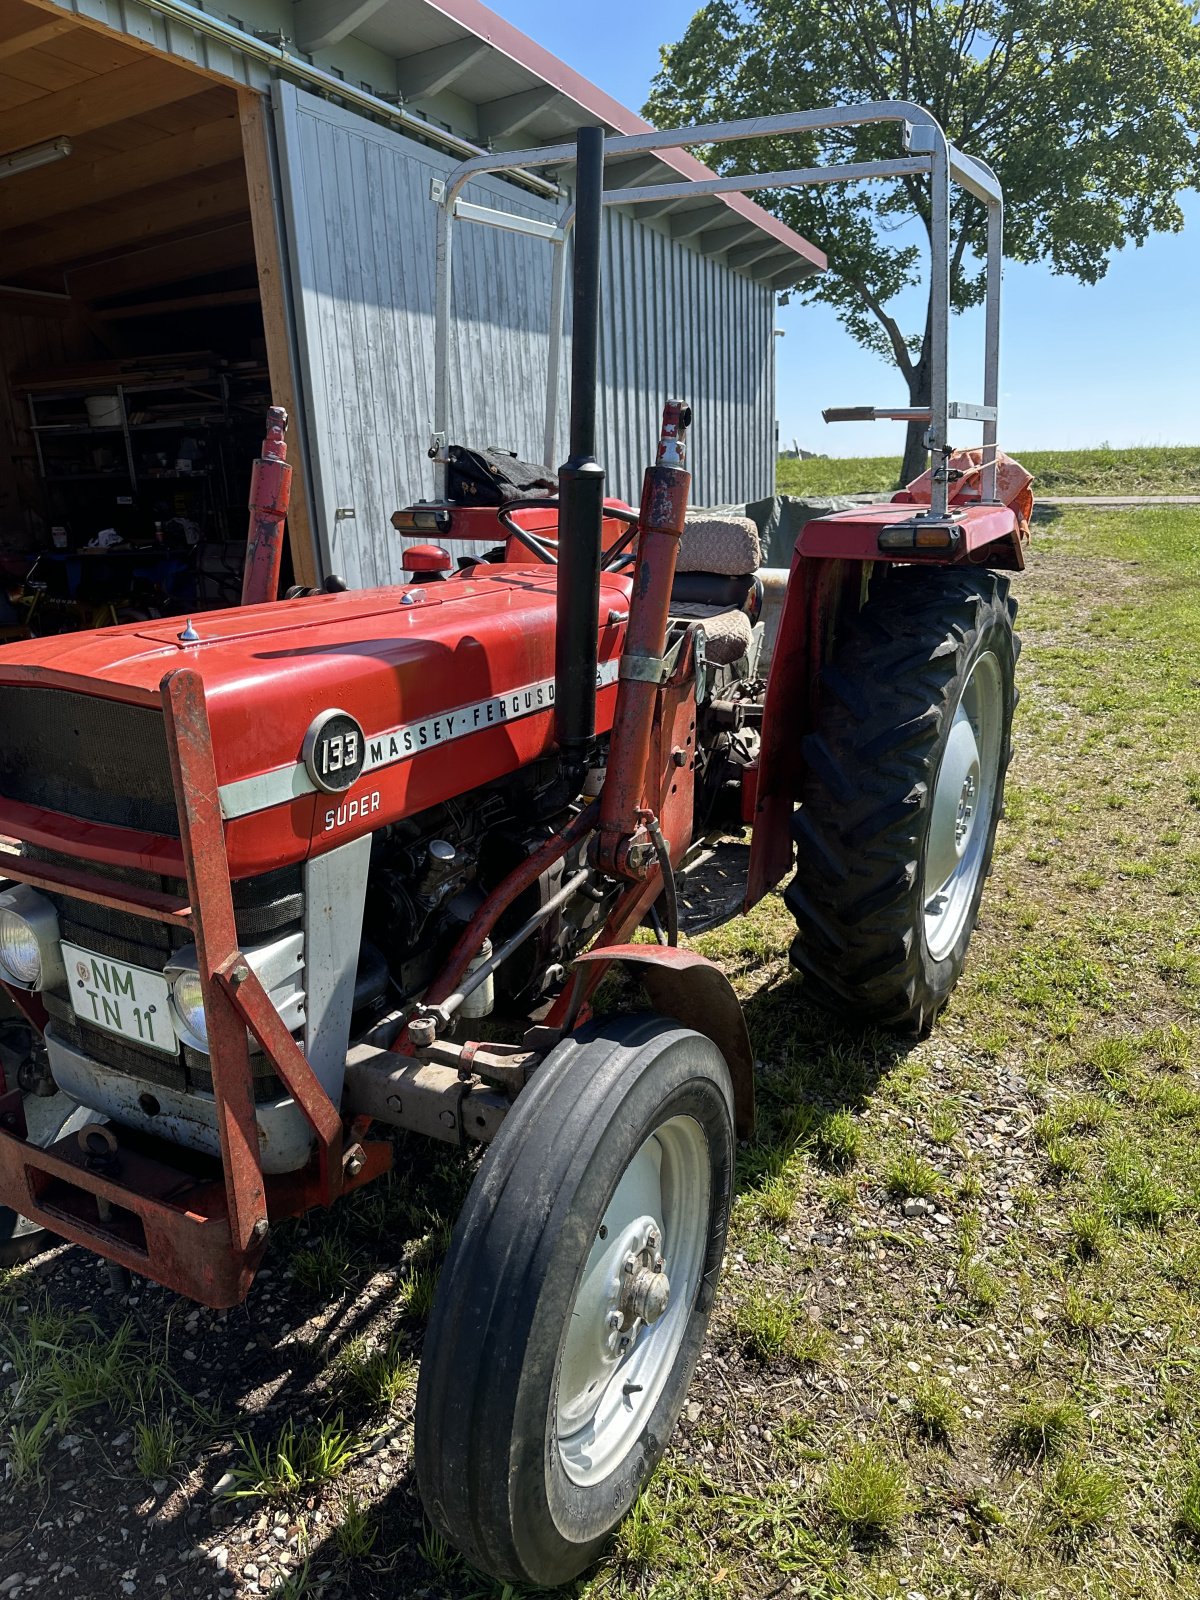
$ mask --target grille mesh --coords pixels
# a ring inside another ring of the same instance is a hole
[[[178,822],[162,713],[152,708],[128,705],[63,690],[25,685],[0,685],[0,796],[90,821],[177,837]]]

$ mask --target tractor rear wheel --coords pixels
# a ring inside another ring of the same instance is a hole
[[[990,864],[1009,760],[1019,642],[1012,627],[1016,611],[1006,576],[986,571],[906,567],[879,578],[821,675],[818,725],[803,743],[806,771],[793,824],[798,869],[784,896],[799,925],[791,955],[813,1000],[852,1019],[924,1034],[960,978]]]
[[[678,1418],[711,1312],[728,1223],[734,1155],[733,1093],[726,1062],[712,1041],[660,1017],[638,1016],[597,1023],[558,1045],[525,1087],[489,1150],[454,1231],[425,1340],[416,1411],[415,1464],[425,1509],[438,1531],[479,1568],[500,1580],[547,1588],[570,1580],[594,1559],[655,1468]]]

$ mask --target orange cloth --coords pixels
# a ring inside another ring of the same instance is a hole
[[[1033,511],[1032,475],[1017,462],[1000,451],[996,451],[997,495],[1002,503],[1011,507],[1016,514],[1022,538],[1028,538],[1028,524]],[[950,485],[949,503],[971,503],[980,500],[984,453],[982,448],[955,450],[949,458],[950,469],[965,475]],[[931,472],[928,470],[907,486],[907,491],[915,501],[928,503],[931,498]]]

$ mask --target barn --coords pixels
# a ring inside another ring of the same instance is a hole
[[[72,626],[221,603],[235,597],[245,531],[245,488],[269,399],[289,408],[297,472],[290,527],[294,579],[312,583],[334,570],[358,587],[399,580],[399,545],[387,522],[393,510],[432,493],[433,311],[437,182],[469,155],[557,142],[585,122],[632,134],[647,125],[475,0],[233,0],[241,16],[176,0],[5,0],[0,20],[0,562],[17,598],[0,621],[10,632],[48,620]],[[682,391],[695,405],[694,498],[704,503],[755,498],[774,485],[774,297],[825,264],[821,252],[743,196],[695,196],[606,211],[601,413],[603,454],[613,492],[635,499],[663,397]],[[455,264],[450,437],[543,459],[553,253],[545,238],[569,197],[570,174],[519,173],[470,185],[466,201],[533,221],[530,231],[464,228]],[[705,175],[691,154],[667,151],[611,162],[605,183],[616,189]]]

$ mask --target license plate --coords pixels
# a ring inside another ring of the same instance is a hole
[[[179,1049],[170,1013],[169,986],[161,974],[62,942],[62,949],[75,1013],[81,1021],[155,1049],[174,1054]]]

